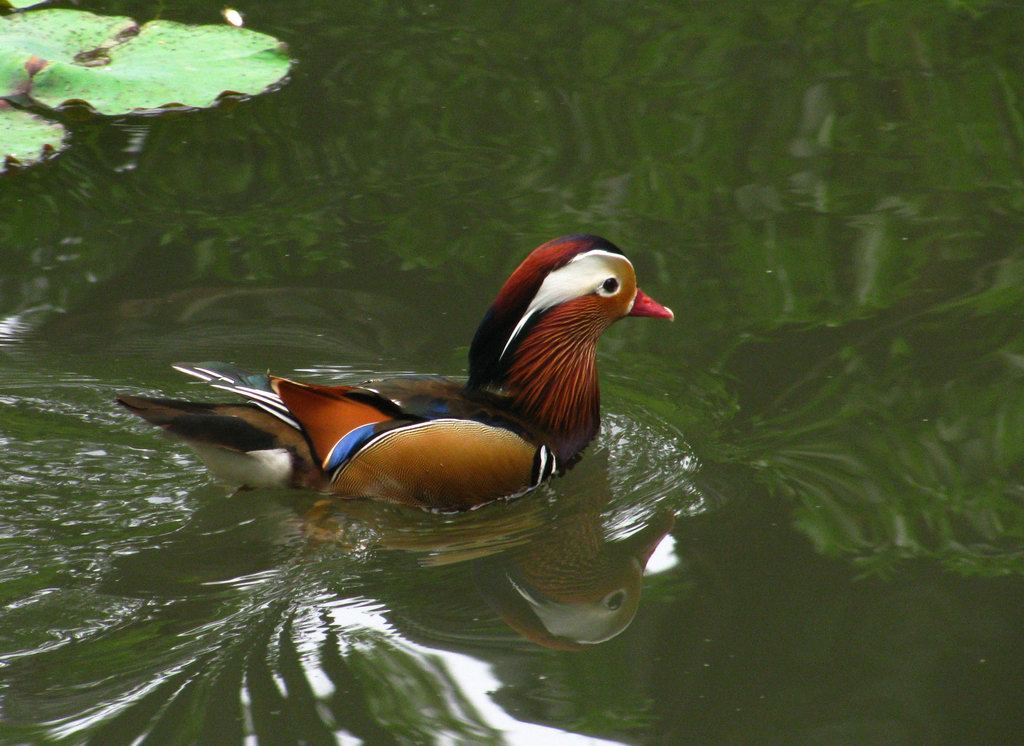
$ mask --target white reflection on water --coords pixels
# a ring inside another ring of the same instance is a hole
[[[661,573],[676,567],[679,563],[679,559],[676,550],[676,543],[674,537],[669,533],[658,545],[648,561],[644,574],[649,575]]]
[[[466,655],[444,652],[439,654],[444,660],[447,668],[462,687],[462,694],[468,698],[490,726],[501,732],[504,740],[512,744],[540,744],[556,743],[617,744],[622,742],[585,736],[542,725],[517,720],[489,698],[488,694],[500,688],[500,683],[489,665]]]
[[[337,640],[343,654],[354,646],[374,647],[378,656],[382,649],[390,649],[393,655],[415,659],[419,672],[433,672],[438,692],[443,693],[449,712],[457,714],[462,722],[476,724],[499,735],[502,741],[509,744],[617,744],[621,742],[575,734],[556,728],[516,719],[490,697],[504,686],[490,664],[465,654],[431,648],[404,638],[387,620],[384,605],[368,599],[346,599],[329,605],[327,616],[335,629],[348,632]],[[321,646],[326,638],[321,608],[308,608],[301,619],[296,619],[294,630],[296,647],[305,653],[302,657],[304,674],[317,697],[323,699],[335,692],[330,680],[319,664]],[[438,733],[436,743],[459,743],[458,734]],[[402,682],[395,680],[394,685],[400,689]]]
[[[37,317],[41,317],[53,310],[49,305],[24,310],[0,319],[0,348],[11,346],[21,342],[27,337],[34,327],[33,322]]]

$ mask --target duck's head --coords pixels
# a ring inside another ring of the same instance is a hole
[[[517,398],[521,408],[555,430],[586,425],[576,418],[584,413],[596,419],[597,389],[594,355],[597,339],[612,323],[627,316],[643,316],[673,320],[673,312],[638,289],[634,267],[622,251],[608,240],[594,235],[569,235],[549,241],[533,251],[508,278],[478,328],[470,349],[470,388],[490,388],[504,391]],[[572,422],[553,422],[568,417]]]
[[[651,298],[638,288],[633,265],[620,249],[606,239],[591,235],[570,235],[551,240],[532,251],[507,280],[478,327],[470,349],[470,383],[472,387],[501,386],[518,349],[542,320],[556,312],[563,327],[565,341],[588,339],[596,340],[609,325],[626,316],[643,316],[673,320],[673,311]]]

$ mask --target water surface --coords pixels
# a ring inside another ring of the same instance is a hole
[[[1024,173],[1024,10],[998,2],[565,5],[295,2],[242,6],[249,25],[287,40],[298,63],[286,87],[257,99],[164,118],[67,119],[73,146],[53,162],[0,180],[0,741],[68,743],[301,742],[432,743],[1012,743],[1024,727],[1024,385]],[[220,360],[331,384],[404,371],[463,375],[468,341],[495,291],[525,253],[545,239],[580,230],[605,235],[630,253],[645,290],[677,311],[675,325],[629,319],[607,333],[599,351],[605,424],[575,470],[526,498],[454,517],[357,502],[340,506],[291,491],[231,492],[207,478],[194,457],[113,405],[117,391],[217,399],[168,368],[175,360]],[[149,3],[94,2],[95,11],[217,23],[215,11],[193,0]]]

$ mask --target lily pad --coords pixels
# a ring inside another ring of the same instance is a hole
[[[115,115],[142,111],[152,112],[173,107],[207,108],[227,93],[250,95],[261,93],[285,77],[292,63],[283,44],[269,35],[228,25],[191,26],[169,21],[152,21],[140,27],[126,17],[104,17],[76,10],[56,9],[30,12],[0,18],[0,96],[26,95],[53,109],[72,101],[81,101],[102,114]]]
[[[27,166],[63,149],[65,140],[65,131],[62,125],[14,108],[4,101],[0,101],[0,131],[4,134],[0,140],[0,174],[12,164]]]
[[[0,9],[5,8],[18,10],[44,4],[50,0],[0,0]]]

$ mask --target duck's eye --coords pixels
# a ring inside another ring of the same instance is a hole
[[[609,277],[602,283],[601,288],[604,293],[610,295],[615,293],[619,287],[619,281],[614,277]]]
[[[626,595],[624,591],[619,590],[607,595],[603,601],[606,608],[612,611],[618,610],[623,604]]]

